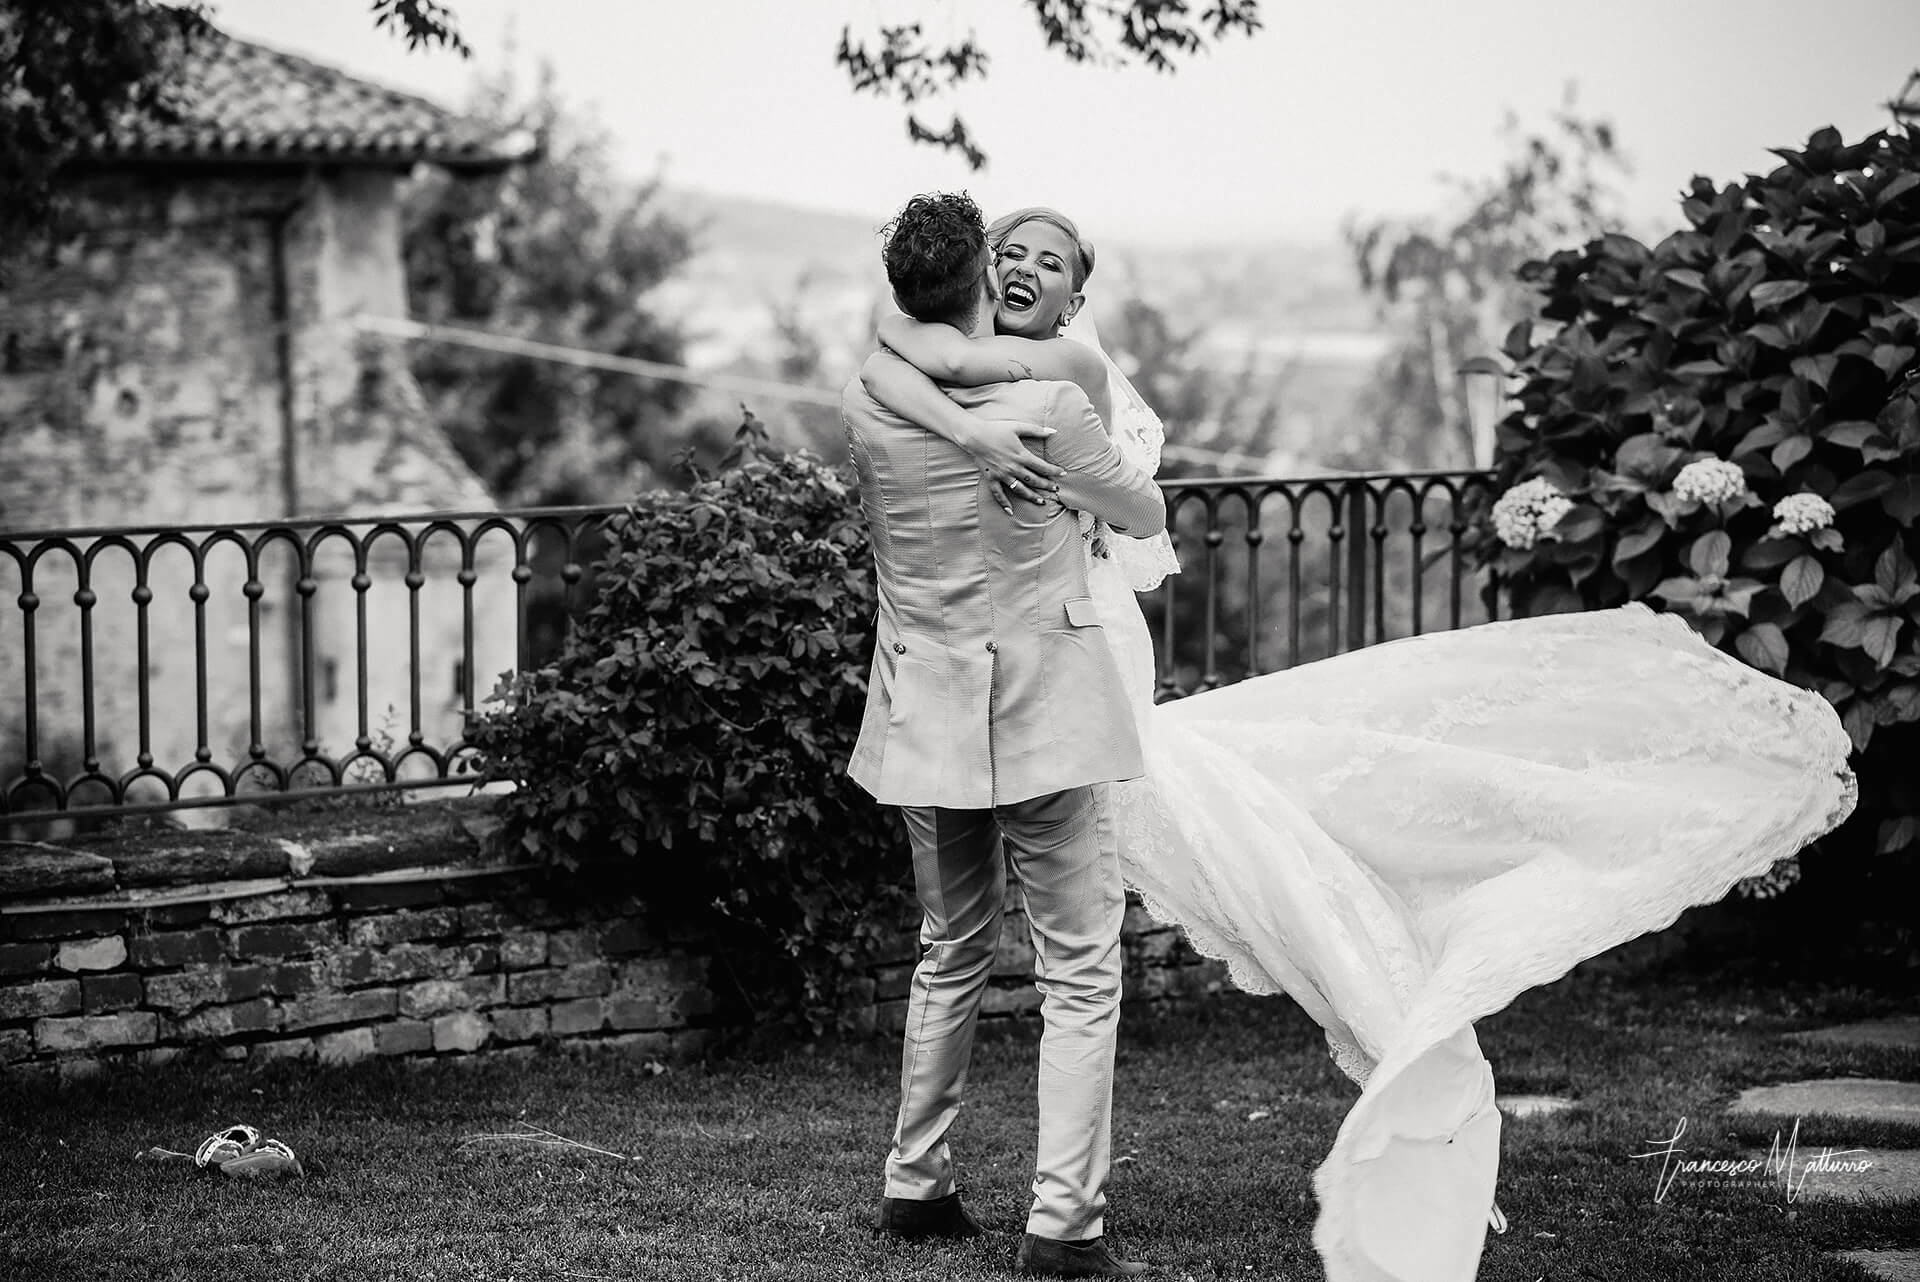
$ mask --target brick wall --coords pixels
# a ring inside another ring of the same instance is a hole
[[[676,1056],[698,1051],[717,1033],[744,1027],[749,1016],[725,1003],[713,959],[698,936],[661,928],[633,909],[588,910],[544,889],[539,870],[478,863],[478,811],[471,805],[435,805],[277,823],[270,832],[146,833],[54,845],[0,842],[0,1072],[77,1074],[113,1059],[156,1064],[198,1047],[251,1063],[294,1057],[336,1063],[374,1056],[430,1057],[525,1052],[544,1039],[604,1042],[646,1055]],[[1125,937],[1129,1001],[1191,998],[1221,988],[1222,975],[1135,907],[1129,909]],[[1023,918],[1010,910],[982,1019],[1008,1022],[1037,1016],[1032,950]],[[875,968],[856,1020],[889,1036],[901,1028],[916,944],[907,930]]]

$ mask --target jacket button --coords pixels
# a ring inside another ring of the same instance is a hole
[[[996,643],[992,641],[988,641],[985,646],[986,651],[990,653],[996,653],[997,651]]]
[[[896,641],[892,647],[896,654],[902,654],[906,653],[906,648],[904,644]]]

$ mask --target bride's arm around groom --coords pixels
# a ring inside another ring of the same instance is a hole
[[[951,389],[950,396],[963,408],[985,410],[995,418],[1022,419],[1052,431],[1036,445],[1041,456],[1061,469],[1054,480],[1058,491],[1049,497],[1066,509],[1089,513],[1119,533],[1146,538],[1165,529],[1165,503],[1158,484],[1142,469],[1128,463],[1109,436],[1086,394],[1075,383],[1043,381],[991,384],[977,388]],[[1050,504],[1028,503],[1025,510],[1038,507],[1050,515],[1058,513]]]

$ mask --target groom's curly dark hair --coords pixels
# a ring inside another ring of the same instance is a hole
[[[915,196],[882,231],[884,238],[883,258],[890,285],[901,309],[916,320],[933,323],[971,322],[976,288],[987,243],[983,216],[977,204],[965,193],[932,193]]]

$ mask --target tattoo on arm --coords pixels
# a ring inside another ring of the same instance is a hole
[[[1031,365],[1018,360],[1010,362],[1012,368],[1018,372],[1018,379],[1033,380],[1035,377]]]

